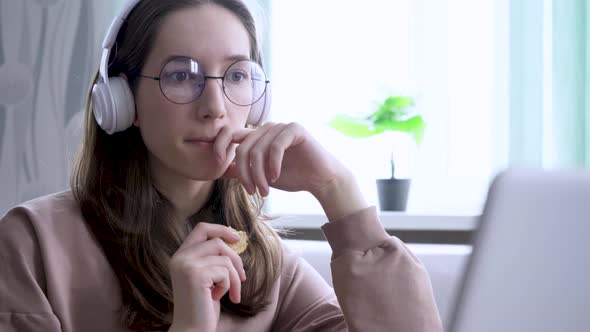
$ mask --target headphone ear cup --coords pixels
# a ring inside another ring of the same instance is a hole
[[[247,122],[248,125],[257,126],[261,125],[266,121],[269,116],[272,98],[271,84],[267,84],[265,91],[262,97],[255,103],[251,107]]]
[[[92,90],[92,104],[93,112],[95,119],[100,127],[109,134],[112,134],[114,131],[115,122],[115,118],[112,99],[108,85],[102,82],[94,83]]]
[[[135,106],[134,97],[127,81],[121,77],[111,77],[110,79],[111,91],[116,118],[115,125],[115,132],[123,131],[132,126],[135,116]]]
[[[109,134],[127,129],[132,125],[135,115],[135,108],[133,95],[126,80],[119,77],[111,77],[108,84],[101,82],[95,83],[92,89],[92,99],[93,111],[96,121],[103,130]]]

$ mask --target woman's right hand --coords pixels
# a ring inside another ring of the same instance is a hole
[[[227,226],[202,222],[197,224],[171,259],[169,265],[172,283],[174,308],[172,325],[169,331],[215,331],[219,320],[220,312],[220,300],[228,290],[232,302],[237,303],[241,302],[241,284],[246,278],[241,259],[222,239],[230,243],[239,241],[239,236]]]

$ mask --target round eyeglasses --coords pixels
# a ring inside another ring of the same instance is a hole
[[[161,70],[159,77],[148,76],[139,74],[140,77],[152,79],[158,81],[161,90],[164,96],[170,101],[177,104],[185,104],[190,103],[198,98],[203,92],[205,85],[206,79],[221,79],[223,91],[226,97],[233,103],[239,106],[248,106],[254,104],[264,95],[268,81],[264,72],[260,65],[253,61],[246,59],[237,61],[231,64],[220,77],[205,75],[203,68],[197,61],[189,57],[178,57],[169,61]]]

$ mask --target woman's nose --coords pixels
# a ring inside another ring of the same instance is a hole
[[[216,77],[207,77],[204,83],[203,91],[200,97],[199,110],[198,112],[200,117],[204,119],[211,119],[222,118],[225,116],[226,110],[225,96],[223,91],[223,87],[221,79]]]

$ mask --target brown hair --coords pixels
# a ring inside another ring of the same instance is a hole
[[[147,151],[138,129],[134,126],[124,131],[109,135],[99,127],[93,115],[90,95],[88,96],[83,143],[75,162],[71,182],[72,191],[81,208],[83,216],[104,252],[120,283],[123,306],[121,313],[122,324],[134,330],[166,330],[171,324],[173,308],[173,294],[168,265],[171,257],[197,222],[204,221],[226,225],[248,233],[250,243],[246,252],[241,255],[248,278],[242,287],[242,303],[232,304],[227,293],[221,300],[222,311],[244,316],[252,316],[266,307],[271,289],[280,273],[282,250],[277,231],[261,220],[268,219],[261,211],[263,202],[260,196],[249,196],[235,178],[216,180],[209,200],[201,210],[187,221],[178,219],[171,203],[155,187],[149,171]],[[141,0],[132,11],[117,37],[116,49],[111,54],[109,76],[125,73],[133,91],[138,76],[151,49],[160,24],[165,17],[174,11],[209,3],[219,5],[235,14],[242,22],[249,35],[251,46],[251,58],[262,65],[254,20],[247,8],[240,0]]]

